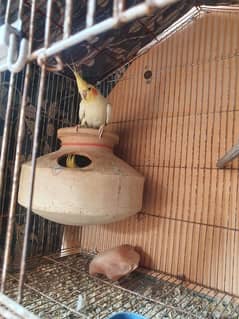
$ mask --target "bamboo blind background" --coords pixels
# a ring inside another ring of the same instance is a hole
[[[120,144],[116,152],[146,177],[143,209],[141,214],[121,222],[109,225],[83,227],[81,231],[81,247],[85,249],[104,249],[123,243],[130,243],[139,247],[142,251],[142,265],[154,269],[180,276],[204,285],[239,295],[239,202],[238,189],[239,185],[237,160],[222,170],[216,169],[216,161],[239,139],[239,13],[210,13],[194,21],[191,25],[155,47],[132,63],[121,80],[109,95],[114,109],[114,119],[113,130],[120,134]],[[152,81],[146,81],[143,74],[148,70],[152,71]]]

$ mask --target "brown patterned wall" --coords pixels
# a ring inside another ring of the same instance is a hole
[[[144,252],[141,265],[176,275],[183,275],[188,279],[215,288],[239,295],[239,228],[238,163],[237,159],[224,170],[216,169],[216,161],[239,139],[239,13],[210,13],[197,20],[184,30],[179,32],[166,41],[156,46],[132,64],[109,96],[114,108],[114,119],[113,130],[120,134],[120,143],[117,152],[121,157],[144,174],[146,178],[143,209],[144,213],[121,222],[109,225],[83,227],[81,246],[87,249],[103,249],[123,243],[129,243],[139,246]],[[148,84],[143,77],[145,70],[152,70],[152,80]]]

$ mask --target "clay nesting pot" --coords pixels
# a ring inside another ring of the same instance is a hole
[[[123,219],[140,211],[142,206],[143,187],[144,183],[144,177],[122,160],[113,154],[113,146],[119,142],[118,136],[112,133],[105,131],[101,139],[98,136],[98,130],[80,128],[77,133],[75,126],[71,128],[58,129],[58,137],[61,141],[61,148],[57,151],[37,158],[34,188],[33,203],[32,208],[33,212],[43,217],[55,222],[68,225],[101,224],[109,223]],[[31,166],[31,162],[27,162],[22,165],[19,189],[18,200],[21,205],[26,207],[28,202],[28,194]],[[76,154],[75,158],[76,168],[71,168],[66,167],[66,159],[68,154]]]

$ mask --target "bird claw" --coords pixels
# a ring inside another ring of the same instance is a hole
[[[101,125],[98,132],[99,139],[101,139],[104,131],[104,125]]]
[[[76,127],[76,132],[78,132],[80,127],[80,124],[77,124]]]

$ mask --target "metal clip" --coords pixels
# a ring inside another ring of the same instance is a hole
[[[53,72],[62,71],[64,67],[63,63],[60,57],[58,56],[60,55],[57,55],[53,57],[55,59],[56,63],[51,65],[46,63],[46,59],[43,58],[45,57],[40,56],[38,57],[37,62],[41,68],[43,64],[44,64],[47,71]]]
[[[9,38],[9,46],[8,51],[7,64],[9,71],[16,73],[22,70],[25,65],[27,60],[28,50],[28,40],[24,38],[22,39],[21,39],[19,51],[19,54],[15,61],[14,60],[15,55],[16,57],[17,45],[17,41],[16,34],[12,33]]]

